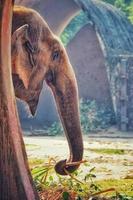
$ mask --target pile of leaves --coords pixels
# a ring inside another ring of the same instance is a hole
[[[83,163],[88,166],[88,173],[83,177],[83,181],[79,180],[79,174],[81,179],[82,170],[78,172],[77,171],[72,174],[67,173],[69,175],[64,177],[57,174],[55,174],[54,167],[56,161],[52,158],[51,157],[47,163],[36,166],[31,169],[34,181],[38,190],[40,197],[41,200],[131,200],[131,198],[120,194],[114,189],[116,188],[109,188],[104,190],[102,189],[101,191],[100,185],[96,184],[94,180],[96,176],[94,173],[95,168],[94,167],[90,169],[88,163],[84,162]],[[116,195],[111,196],[108,194],[112,192]]]
[[[84,200],[80,196],[76,196],[78,195],[74,192],[72,191],[66,191],[65,189],[61,189],[53,190],[52,188],[48,190],[44,190],[44,191],[39,193],[40,199],[43,200]],[[113,198],[109,198],[105,197],[95,196],[95,197],[85,198],[84,199],[85,200],[113,200]],[[120,198],[117,198],[117,200],[120,200]]]

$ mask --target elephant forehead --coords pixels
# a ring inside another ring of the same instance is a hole
[[[35,55],[36,58],[39,63],[39,61],[43,64],[49,62],[49,60],[51,56],[51,50],[47,42],[40,42],[39,46],[39,50],[38,54]]]
[[[39,47],[40,53],[45,53],[43,54],[47,53],[46,54],[51,51],[51,49],[48,41],[40,41],[39,43]]]

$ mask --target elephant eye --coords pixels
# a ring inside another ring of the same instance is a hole
[[[52,55],[52,59],[53,61],[59,59],[60,54],[59,51],[54,51]]]

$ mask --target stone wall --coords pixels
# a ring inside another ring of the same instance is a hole
[[[105,59],[95,30],[94,26],[88,24],[82,28],[76,35],[74,39],[68,44],[67,49],[68,54],[73,67],[75,70],[76,75],[78,82],[80,98],[89,99],[95,100],[100,103],[104,103],[109,105],[112,106],[112,102],[111,97],[110,90],[105,63]]]
[[[116,107],[117,121],[119,129],[120,129],[123,131],[132,131],[133,129],[133,77],[133,55],[120,55],[118,59],[117,57],[117,66],[114,71],[115,77],[114,79],[115,83],[115,91]]]

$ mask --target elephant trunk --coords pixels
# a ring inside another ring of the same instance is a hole
[[[77,162],[82,160],[83,154],[83,142],[79,117],[79,112],[78,97],[78,93],[76,80],[74,74],[73,70],[71,78],[66,76],[62,79],[63,83],[60,84],[59,81],[56,85],[55,89],[53,90],[58,110],[64,129],[68,141],[70,153],[70,156],[68,160],[63,160],[58,162],[55,167],[56,172],[60,174],[61,175],[67,175],[66,170],[71,173],[76,170],[79,166],[79,164],[74,164],[74,162]],[[67,165],[67,163],[71,163],[72,165],[71,166]],[[60,76],[62,76],[63,77],[64,76],[60,74]]]

